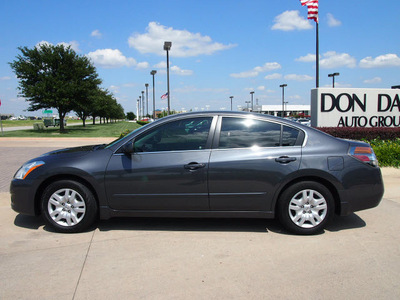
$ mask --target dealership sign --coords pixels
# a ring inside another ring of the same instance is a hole
[[[318,88],[311,91],[311,121],[313,127],[400,127],[400,89],[350,89],[328,88]]]

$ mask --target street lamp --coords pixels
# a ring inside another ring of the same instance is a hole
[[[141,120],[141,96],[139,96],[138,103],[139,103],[138,108],[139,106],[138,120]]]
[[[155,77],[154,77],[157,72],[156,70],[153,70],[149,73],[152,75],[153,79],[153,117],[154,121],[156,119],[155,106]]]
[[[247,111],[249,111],[249,103],[250,105],[251,101],[245,101],[245,102],[247,105]]]
[[[251,111],[255,110],[254,109],[253,104],[253,99],[254,91],[252,91],[251,93],[250,91],[251,97]]]
[[[230,96],[231,104],[231,112],[233,110],[232,107],[232,100],[234,97],[235,96]]]
[[[288,84],[283,84],[279,86],[282,88],[282,117],[284,118],[285,113],[284,100],[284,89],[287,85]]]
[[[148,110],[148,90],[149,84],[147,83],[145,84],[146,90],[146,115],[149,115]]]
[[[287,111],[287,106],[289,102],[287,101],[284,102],[285,107],[285,111]]]
[[[170,113],[170,91],[169,74],[169,50],[171,49],[172,43],[173,42],[165,41],[164,44],[164,50],[166,51],[167,59],[167,84],[168,102],[168,116]]]
[[[339,76],[341,74],[337,73],[331,73],[333,74],[328,74],[328,77],[332,77],[333,82],[332,85],[333,89],[335,86],[335,76]]]
[[[137,115],[137,120],[139,120],[139,107],[140,106],[139,102],[140,104],[139,99],[137,99],[137,112],[136,117]]]
[[[141,91],[142,97],[142,115],[144,119],[145,116],[145,104],[144,91]]]

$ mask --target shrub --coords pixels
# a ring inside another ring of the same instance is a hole
[[[148,124],[150,122],[146,121],[138,121],[140,120],[136,121],[136,123],[143,126],[144,125]]]
[[[386,167],[389,166],[399,168],[400,166],[400,138],[397,138],[393,140],[385,140],[375,139],[368,141],[373,148],[379,162],[380,166]]]
[[[33,126],[33,130],[38,131],[43,131],[44,129],[44,124],[42,123],[34,123]]]
[[[316,129],[318,129],[333,136],[340,138],[358,140],[372,140],[376,139],[385,140],[392,140],[400,137],[400,128],[381,128],[377,127],[373,128],[348,127],[321,127]]]

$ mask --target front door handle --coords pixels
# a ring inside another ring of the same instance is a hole
[[[183,166],[185,167],[183,168],[190,170],[196,170],[202,168],[204,168],[206,165],[202,163],[192,162]]]
[[[281,157],[275,159],[275,161],[282,164],[286,164],[290,162],[296,161],[296,158],[294,157],[285,156],[281,156]]]

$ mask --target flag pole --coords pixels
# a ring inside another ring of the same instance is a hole
[[[316,88],[319,88],[319,24],[320,23],[316,22]]]

